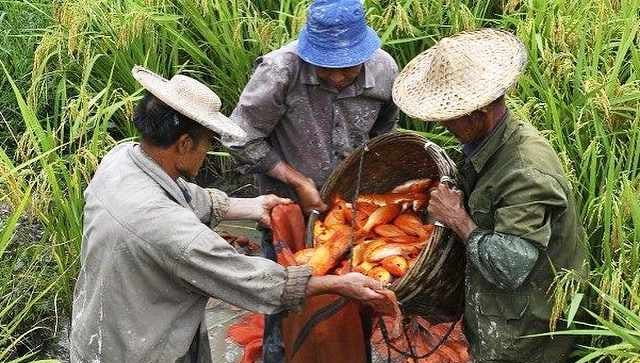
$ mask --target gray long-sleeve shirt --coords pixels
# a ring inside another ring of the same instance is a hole
[[[227,213],[228,199],[224,193],[211,189],[204,189],[180,179],[174,181],[151,159],[145,155],[137,144],[127,143],[115,148],[105,157],[85,192],[84,227],[81,255],[81,268],[75,288],[72,315],[71,362],[189,362],[185,357],[204,315],[207,298],[212,296],[248,310],[270,313],[297,306],[302,302],[310,272],[307,267],[296,266],[285,268],[267,259],[242,255],[211,229]]]
[[[392,85],[399,69],[392,57],[380,48],[370,60],[364,63],[363,71],[354,83],[341,91],[324,86],[316,75],[314,66],[301,60],[296,53],[296,41],[257,59],[254,72],[230,118],[249,133],[246,139],[223,138],[223,142],[229,147],[244,165],[244,171],[256,173],[260,193],[274,193],[292,198],[296,197],[289,187],[265,174],[279,161],[283,160],[314,181],[318,187],[322,186],[339,162],[370,138],[392,130],[397,122],[398,110],[391,98]]]

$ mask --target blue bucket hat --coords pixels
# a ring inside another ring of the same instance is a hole
[[[307,22],[300,34],[297,45],[298,55],[305,61],[317,66],[329,68],[343,68],[355,66],[366,62],[381,45],[380,39],[374,30],[367,25],[364,13],[364,8],[361,0],[317,0],[309,7]]]

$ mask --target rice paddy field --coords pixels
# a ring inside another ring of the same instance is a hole
[[[185,72],[206,82],[221,96],[225,112],[229,114],[250,74],[253,59],[294,39],[304,23],[308,0],[0,0],[0,361],[20,362],[61,358],[55,344],[68,330],[73,285],[79,268],[78,258],[82,232],[83,191],[103,155],[116,143],[136,137],[131,120],[132,109],[142,93],[129,72],[132,66],[139,63],[166,75]],[[572,359],[581,362],[640,362],[640,0],[365,0],[368,19],[400,66],[442,37],[461,31],[485,27],[506,28],[519,36],[530,53],[526,72],[507,98],[513,113],[535,125],[551,142],[561,159],[576,194],[590,252],[590,275],[586,278],[559,270],[553,290],[555,305],[552,329],[557,334],[575,334],[581,337]],[[453,146],[450,135],[437,126],[401,117],[401,127],[422,133],[443,145]],[[211,158],[209,165],[216,179],[235,178],[233,159],[222,149]]]

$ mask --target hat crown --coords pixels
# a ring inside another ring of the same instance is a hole
[[[442,121],[454,119],[482,108],[504,94],[517,80],[526,65],[527,53],[523,43],[511,33],[495,29],[481,29],[476,31],[462,32],[441,40],[435,45],[412,59],[394,81],[393,100],[409,116],[429,121]]]
[[[188,100],[192,103],[193,107],[203,109],[207,112],[219,112],[221,107],[221,101],[217,94],[204,84],[190,77],[182,75],[175,75],[170,81],[176,93],[176,97]]]
[[[132,70],[133,77],[149,92],[173,109],[214,132],[233,137],[243,138],[247,133],[219,112],[221,107],[221,100],[208,86],[190,77],[182,75],[176,75],[169,80],[141,66],[134,66]]]
[[[436,81],[443,79],[464,79],[468,82],[474,82],[481,78],[484,68],[482,64],[473,61],[473,54],[468,54],[470,48],[451,38],[443,38],[435,47],[431,67],[431,72],[425,73],[425,82],[432,84]]]
[[[365,17],[363,3],[359,0],[317,0],[310,6],[305,29],[310,43],[323,48],[346,48],[361,41],[367,34],[368,29]]]

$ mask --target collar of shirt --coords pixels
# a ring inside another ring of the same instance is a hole
[[[489,135],[479,141],[462,145],[465,157],[473,166],[476,172],[479,173],[490,158],[504,143],[511,135],[515,129],[515,122],[513,122],[510,112],[508,110],[502,119],[494,128]]]
[[[341,91],[329,87],[325,87],[317,76],[315,66],[304,61],[305,60],[300,59],[301,65],[300,76],[303,84],[307,85],[318,86],[330,92],[337,94],[337,98],[357,97],[357,96],[361,95],[364,90],[375,87],[375,76],[368,61],[363,64],[363,70],[353,83]]]
[[[190,208],[191,197],[186,188],[180,185],[181,180],[174,181],[155,161],[144,152],[139,144],[134,143],[128,151],[129,155],[136,165],[165,190],[173,199],[186,208]]]

